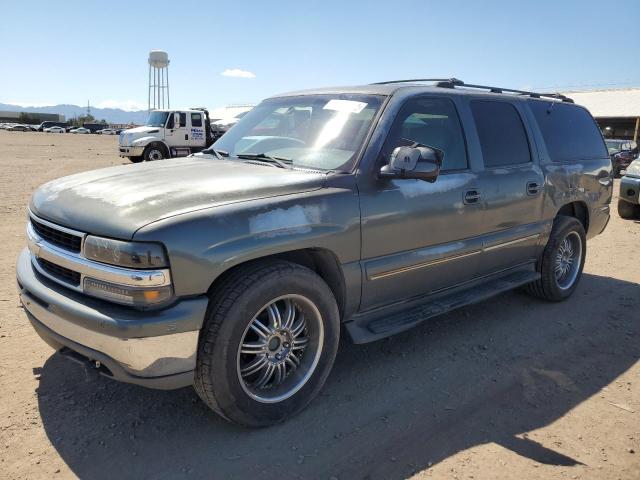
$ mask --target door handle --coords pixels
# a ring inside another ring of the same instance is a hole
[[[185,140],[188,140],[188,134],[185,134]]]
[[[479,201],[481,196],[479,190],[468,190],[464,192],[463,200],[464,204],[470,205],[473,204],[477,204]]]
[[[538,182],[532,181],[533,182],[528,182],[526,186],[526,190],[528,195],[533,196],[537,195],[540,191],[540,186]]]

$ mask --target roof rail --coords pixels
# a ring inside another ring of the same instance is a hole
[[[454,78],[430,78],[426,79],[414,79],[400,80],[377,82],[371,85],[383,85],[397,83],[406,83],[429,82],[436,82],[436,86],[439,86],[447,88],[453,88],[454,85],[464,85],[464,81]]]
[[[435,87],[450,88],[460,87],[483,90],[486,90],[491,93],[510,93],[520,95],[528,96],[532,98],[551,98],[569,103],[574,103],[573,99],[559,93],[551,93],[535,92],[499,87],[486,86],[471,84],[467,84],[461,80],[454,78],[447,79],[415,79],[388,81],[373,83],[373,85],[382,85],[398,83],[435,82]]]

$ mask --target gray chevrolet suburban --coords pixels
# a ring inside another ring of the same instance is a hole
[[[191,157],[90,171],[50,182],[35,190],[28,209],[27,246],[17,261],[17,281],[25,313],[40,337],[63,354],[87,362],[111,378],[163,390],[193,385],[204,402],[226,419],[247,426],[261,426],[279,422],[304,408],[323,386],[333,364],[342,329],[357,343],[373,341],[409,329],[432,317],[518,287],[548,301],[561,301],[572,295],[582,274],[588,240],[607,226],[612,189],[611,162],[600,131],[588,111],[564,96],[466,84],[458,79],[421,79],[289,93],[262,101],[208,150]]]

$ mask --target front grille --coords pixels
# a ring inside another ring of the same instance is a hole
[[[80,286],[80,273],[55,264],[41,258],[37,258],[38,263],[43,270],[54,277],[74,286]]]
[[[37,234],[45,240],[57,246],[76,253],[80,252],[82,239],[80,236],[74,235],[54,228],[44,224],[32,218],[31,219],[31,223]]]

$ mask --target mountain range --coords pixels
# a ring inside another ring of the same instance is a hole
[[[127,111],[116,108],[103,108],[91,107],[91,114],[98,120],[105,119],[108,123],[119,124],[144,124],[148,115],[147,110],[131,111]],[[88,108],[75,105],[65,104],[61,104],[52,106],[32,107],[25,107],[10,104],[0,103],[0,111],[11,111],[41,113],[52,113],[64,115],[66,120],[86,114]]]

